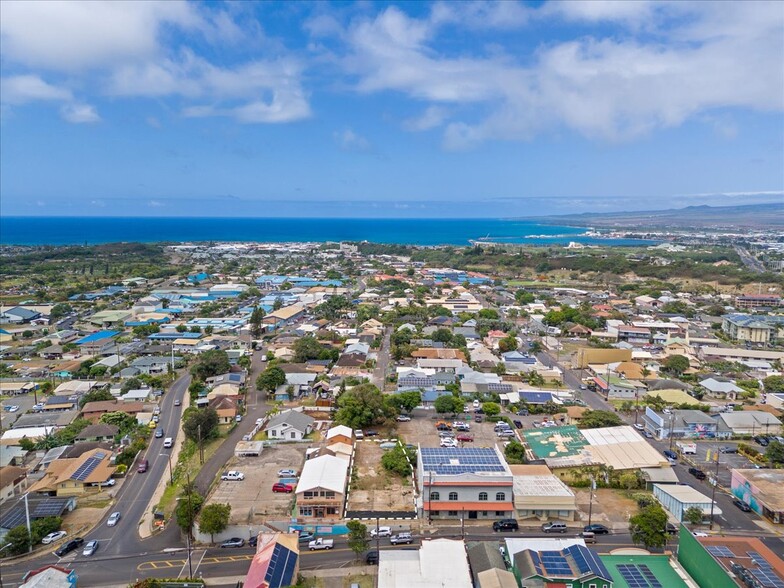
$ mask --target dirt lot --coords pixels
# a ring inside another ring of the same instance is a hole
[[[405,480],[389,473],[381,467],[381,457],[384,452],[375,441],[364,440],[356,443],[355,456],[355,464],[357,473],[356,480],[352,482],[347,511],[410,512],[414,509],[413,504],[413,492],[410,478]]]
[[[410,422],[398,423],[398,431],[404,443],[409,443],[415,445],[420,444],[424,447],[439,447],[440,438],[434,424],[440,420],[431,418],[435,413],[431,411],[426,415],[418,414],[424,411],[418,411]],[[466,442],[460,444],[469,447],[491,447],[497,444],[502,447],[504,442],[508,440],[499,438],[493,430],[494,423],[490,422],[478,423],[471,421],[470,425],[471,429],[470,434],[474,437],[474,442]],[[445,418],[444,421],[451,423],[452,419]],[[467,422],[465,418],[453,420],[460,420]]]
[[[245,475],[244,481],[220,481],[208,502],[228,503],[232,505],[231,524],[261,523],[268,519],[278,519],[290,516],[294,495],[283,493],[273,493],[271,489],[273,484],[278,481],[277,473],[279,469],[290,468],[299,472],[302,468],[307,444],[281,444],[274,447],[264,449],[259,457],[232,458],[225,469],[242,471]]]
[[[593,523],[600,523],[612,528],[624,528],[628,526],[628,519],[639,510],[635,501],[625,496],[622,491],[607,489],[597,489],[594,493],[592,513],[591,519]],[[589,489],[573,489],[576,496],[578,508],[581,512],[583,521],[587,521],[589,508]]]

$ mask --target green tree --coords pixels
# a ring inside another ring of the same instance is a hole
[[[766,393],[784,392],[784,376],[769,376],[764,379],[763,383]]]
[[[11,528],[7,533],[3,539],[4,543],[10,544],[8,551],[8,555],[17,555],[26,553],[29,551],[32,544],[30,535],[25,524],[24,524]]]
[[[210,377],[226,373],[230,371],[231,367],[227,353],[223,350],[215,349],[217,350],[210,350],[200,354],[196,362],[191,368],[191,374],[198,379],[205,380]]]
[[[324,348],[314,336],[305,336],[298,339],[293,346],[294,354],[295,354],[294,361],[300,363],[306,362],[307,360],[318,359],[320,358]]]
[[[335,415],[335,422],[357,429],[382,422],[386,419],[394,416],[394,408],[389,406],[384,400],[384,396],[374,384],[361,384],[341,394],[337,401],[338,409]]]
[[[482,319],[497,320],[499,317],[498,311],[494,309],[481,309],[478,313],[478,317]]]
[[[583,429],[587,429],[607,427],[618,426],[623,424],[623,422],[618,415],[610,411],[596,410],[587,410],[584,414],[578,425],[578,428]]]
[[[178,499],[177,505],[175,509],[175,518],[178,525],[184,531],[190,533],[204,502],[204,498],[192,488],[187,488]]]
[[[434,403],[434,407],[437,413],[441,414],[462,412],[464,405],[462,401],[450,394],[447,394],[437,397]]]
[[[778,441],[772,441],[768,446],[765,453],[765,457],[770,463],[777,464],[784,464],[784,444]]]
[[[189,408],[183,416],[183,420],[182,427],[186,437],[197,443],[202,440],[209,439],[217,436],[219,419],[217,412],[212,408],[209,407],[200,409],[194,408]],[[199,427],[201,427],[201,438],[199,435]]]
[[[201,532],[209,533],[211,537],[211,543],[214,543],[214,534],[220,533],[227,529],[230,521],[231,505],[223,503],[212,503],[205,506],[201,511],[199,518],[199,528]]]
[[[283,306],[283,301],[281,297],[276,297],[273,303],[273,311],[275,311],[280,310]]]
[[[663,364],[664,370],[671,374],[680,375],[689,369],[689,362],[688,358],[682,355],[674,355],[667,357]]]
[[[143,388],[143,384],[140,379],[135,377],[131,377],[124,381],[121,386],[121,394],[125,394],[131,390],[137,390]]]
[[[260,390],[265,390],[273,393],[278,387],[286,383],[286,373],[279,367],[273,366],[267,368],[257,377],[256,384],[256,388]]]
[[[106,389],[102,389],[100,390],[92,390],[88,392],[81,397],[79,401],[79,407],[82,408],[89,402],[100,401],[110,401],[114,399],[114,396]]]
[[[541,343],[537,341],[534,341],[530,343],[529,348],[529,352],[532,354],[536,354],[542,352],[542,347]]]
[[[265,315],[265,311],[260,307],[256,306],[253,311],[249,320],[251,336],[255,339],[259,339],[261,337],[263,329],[262,326],[262,322]]]
[[[69,304],[65,303],[58,303],[53,306],[50,312],[50,321],[55,321],[64,316],[70,313],[73,309]]]
[[[633,472],[629,471],[624,473],[619,476],[619,485],[628,490],[632,490],[638,488],[640,484],[640,481],[637,475]]]
[[[415,408],[421,404],[421,392],[418,390],[410,390],[388,396],[388,403],[395,407],[400,412],[411,413]]]
[[[508,445],[504,448],[504,453],[509,463],[518,464],[525,464],[527,460],[524,446],[517,441],[510,441]]]
[[[369,540],[367,526],[359,521],[351,520],[346,523],[346,525],[349,531],[348,538],[348,545],[351,550],[354,551],[357,559],[369,547]]]
[[[408,461],[405,450],[398,444],[393,449],[385,451],[381,459],[382,467],[387,470],[405,478],[411,474],[411,468]]]
[[[663,508],[657,504],[651,504],[641,509],[638,513],[631,517],[629,527],[632,540],[635,544],[641,544],[648,548],[654,547],[658,548],[666,545],[666,531],[667,515]]]
[[[444,328],[440,328],[432,333],[430,337],[432,341],[436,342],[440,342],[448,345],[452,340],[452,332],[448,329]]]
[[[504,353],[518,349],[518,342],[516,337],[512,334],[511,334],[504,338],[499,341],[499,352]]]
[[[103,423],[117,426],[119,430],[119,434],[123,435],[134,429],[137,425],[137,420],[133,415],[118,411],[105,413],[100,417],[100,422]]]
[[[501,408],[499,404],[494,402],[484,402],[482,405],[482,409],[485,414],[489,417],[494,417],[500,415]]]
[[[688,522],[694,525],[697,525],[701,523],[704,517],[702,509],[693,506],[686,509],[683,514],[683,519]]]

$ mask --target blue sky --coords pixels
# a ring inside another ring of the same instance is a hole
[[[723,205],[784,200],[784,2],[593,2],[279,3],[95,2],[4,2],[0,27],[3,51],[0,66],[0,213],[14,215],[472,217],[515,217],[592,211],[641,210],[703,204]]]

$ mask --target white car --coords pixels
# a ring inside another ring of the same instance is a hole
[[[221,481],[240,481],[245,479],[244,473],[237,471],[228,471],[221,476]]]
[[[12,406],[7,406],[6,409],[9,412],[16,412],[19,410],[19,406],[15,405],[10,405]]]
[[[407,422],[411,421],[411,417],[405,415],[401,415],[397,417],[397,421],[400,422]]]
[[[442,447],[446,447],[450,448],[454,447],[458,447],[458,444],[456,440],[452,438],[445,438],[441,440],[440,445]]]
[[[66,536],[68,534],[64,531],[57,531],[49,534],[44,537],[41,541],[42,544],[47,545],[52,543]]]
[[[392,535],[391,531],[391,527],[385,526],[375,527],[370,530],[370,534],[372,538],[379,537],[388,537]]]
[[[291,469],[282,469],[278,471],[278,477],[295,477],[297,476],[297,472],[295,470]]]
[[[709,536],[707,533],[695,531],[696,532],[692,532],[692,535],[695,537],[707,537]]]
[[[644,430],[644,425],[640,423],[636,423],[632,426],[636,429],[641,431]]]
[[[114,526],[118,523],[121,517],[121,516],[120,512],[113,512],[110,516],[107,521],[107,526],[113,527]]]

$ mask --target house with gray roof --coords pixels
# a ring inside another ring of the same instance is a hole
[[[739,394],[745,391],[733,382],[733,381],[725,379],[708,378],[699,382],[700,386],[705,389],[710,396],[723,399],[731,400],[735,400]]]
[[[300,411],[288,410],[271,418],[264,430],[270,439],[285,440],[289,441],[294,440],[301,440],[307,436],[313,429],[314,419]]]

